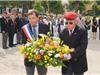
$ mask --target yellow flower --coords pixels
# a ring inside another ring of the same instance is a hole
[[[60,54],[60,58],[64,58],[64,56],[61,52]]]
[[[43,49],[46,50],[47,49],[46,46],[43,46]]]
[[[43,45],[38,46],[42,48],[43,48]]]
[[[25,46],[23,45],[19,45],[18,47],[21,53],[24,53]]]
[[[46,54],[44,57],[44,60],[48,60],[49,58],[48,54],[47,56]]]
[[[40,39],[39,41],[38,39],[36,42],[37,45],[40,45],[41,43]]]
[[[51,58],[50,57],[49,62],[52,62],[54,60]]]
[[[47,63],[46,59],[44,62]]]
[[[52,45],[50,45],[49,48],[52,49],[55,47]]]
[[[38,35],[42,37],[42,41],[43,39],[44,41],[47,36],[44,34],[40,34]]]
[[[30,53],[26,53],[27,57],[29,54]]]
[[[69,53],[70,51],[69,46],[65,45],[63,45],[62,50],[63,53]]]

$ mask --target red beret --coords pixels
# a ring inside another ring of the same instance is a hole
[[[65,12],[65,14],[64,15],[67,20],[72,20],[76,19],[78,15],[74,12]]]

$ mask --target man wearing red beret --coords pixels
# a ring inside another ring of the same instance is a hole
[[[78,17],[76,13],[74,12],[66,12],[65,15],[64,15],[67,21],[66,24],[66,28],[61,32],[60,37],[63,42],[63,44],[69,45],[70,48],[74,50],[74,52],[67,56],[71,59],[68,61],[64,61],[64,64],[68,67],[64,67],[63,65],[62,70],[62,75],[84,75],[84,72],[87,71],[88,67],[87,69],[87,65],[86,50],[88,42],[87,33],[87,31],[86,30],[81,28],[77,25],[77,21],[76,18]],[[67,59],[66,57],[65,59]]]

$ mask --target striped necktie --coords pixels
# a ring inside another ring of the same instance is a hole
[[[36,40],[37,34],[36,36],[36,31],[35,27],[32,27],[32,31],[35,38]]]

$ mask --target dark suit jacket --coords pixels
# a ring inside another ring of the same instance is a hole
[[[40,23],[39,24],[39,34],[47,34],[48,31],[49,33],[49,27],[47,25]],[[33,62],[29,62],[28,59],[24,59],[24,62],[25,66],[32,66],[33,64]],[[23,41],[21,41],[25,44],[27,40],[27,39],[24,33],[23,34]],[[31,32],[32,30],[31,29],[31,25],[30,28]]]
[[[8,32],[9,30],[9,24],[3,16],[0,20],[1,24],[1,33],[3,31]]]
[[[88,45],[87,31],[84,29],[82,29],[77,26],[76,27],[74,30],[74,31],[70,37],[69,32],[67,28],[63,30],[61,34],[60,33],[60,37],[63,42],[63,44],[69,45],[70,48],[75,48],[75,52],[71,53],[72,59],[68,62],[65,61],[64,63],[68,66],[68,65],[72,65],[71,66],[74,72],[79,73],[81,73],[87,71],[87,64],[86,53],[87,43]],[[62,70],[65,71],[67,70]]]
[[[98,24],[100,30],[100,20],[99,18],[99,24],[98,22],[99,26]]]
[[[9,33],[12,34],[16,33],[17,31],[17,24],[16,19],[13,23],[12,19],[9,19]]]

